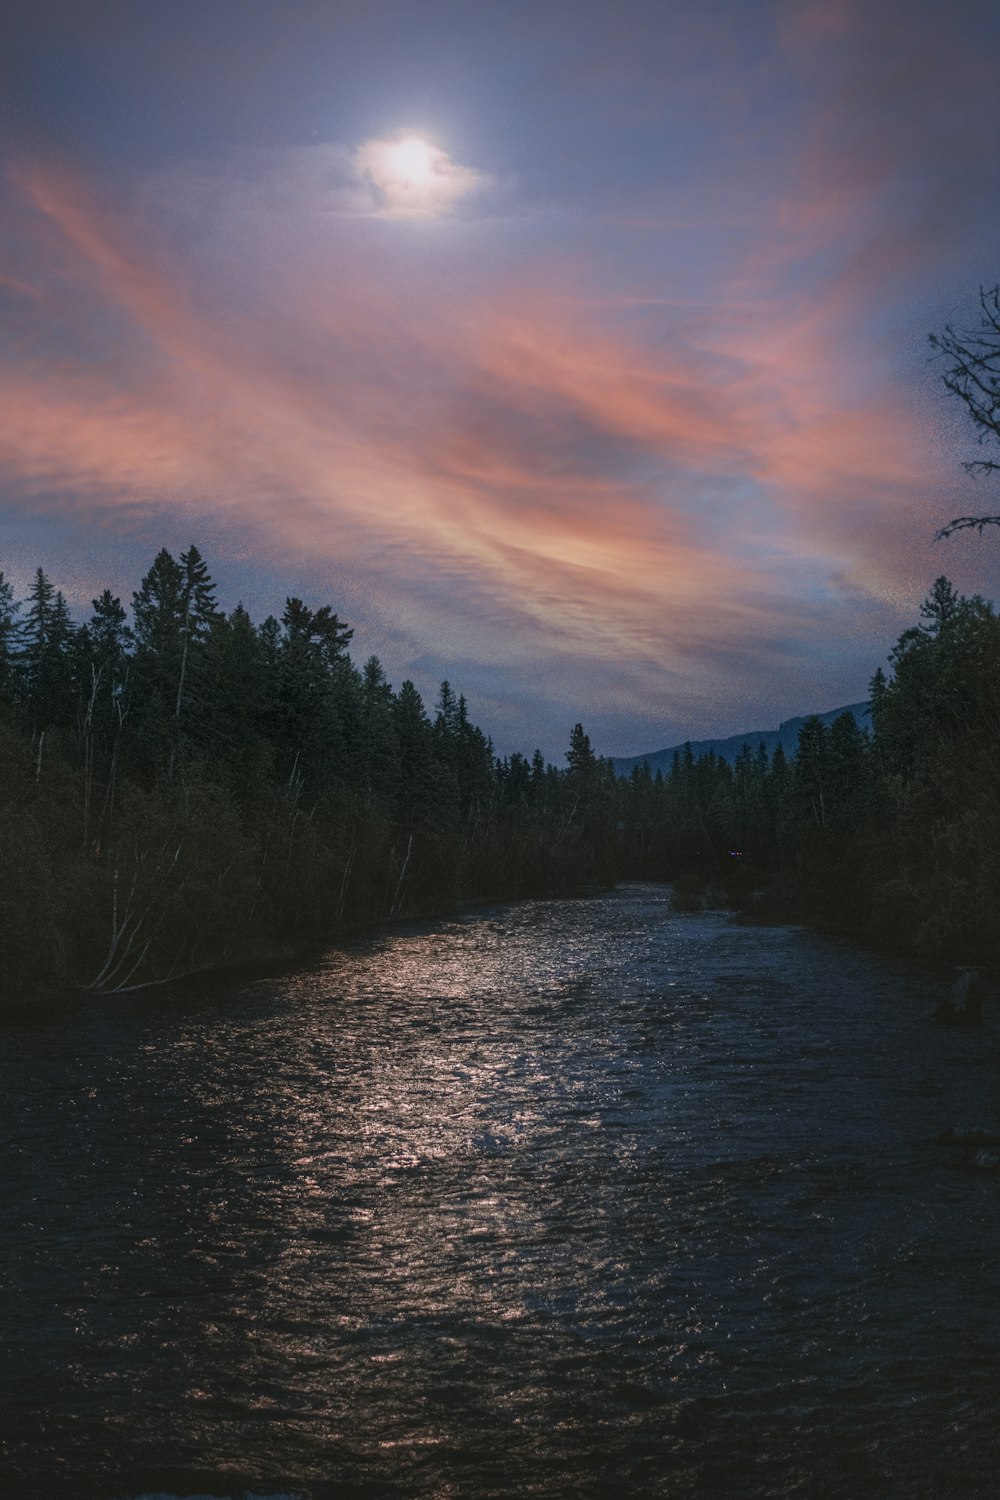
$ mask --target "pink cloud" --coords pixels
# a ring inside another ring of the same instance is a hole
[[[604,297],[599,272],[582,257],[499,264],[493,228],[458,225],[459,240],[403,240],[414,224],[365,223],[329,189],[335,158],[303,155],[203,181],[174,173],[130,205],[102,203],[80,176],[55,163],[20,164],[14,176],[20,236],[39,251],[9,270],[35,327],[0,363],[8,502],[105,516],[173,506],[191,519],[223,518],[277,565],[289,558],[332,580],[349,572],[418,658],[450,631],[470,663],[496,664],[498,621],[510,669],[538,673],[547,691],[567,700],[594,671],[617,701],[696,704],[746,691],[746,642],[756,641],[761,672],[794,671],[801,646],[825,647],[836,606],[896,622],[925,560],[945,465],[917,411],[901,396],[865,318],[891,268],[898,226],[880,226],[872,204],[886,173],[823,170],[824,192],[793,185],[777,211],[769,253],[740,255],[719,295],[684,301],[667,337],[636,326],[633,299]],[[842,229],[840,265],[798,285],[795,273],[835,223]],[[469,272],[481,246],[489,276]]]

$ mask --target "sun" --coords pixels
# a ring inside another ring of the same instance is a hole
[[[355,173],[374,190],[376,209],[384,217],[434,217],[451,211],[458,200],[486,182],[486,175],[454,162],[439,146],[417,134],[401,134],[393,137],[366,141],[355,153]]]
[[[436,168],[436,160],[442,154],[424,140],[414,135],[385,147],[384,160],[387,175],[399,183],[418,188],[427,186],[432,182]]]

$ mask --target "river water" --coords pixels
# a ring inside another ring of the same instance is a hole
[[[958,1152],[932,1139],[955,1124],[994,1125],[1000,1074],[996,1032],[946,1030],[928,1022],[942,979],[793,928],[741,926],[723,914],[675,915],[663,887],[633,886],[596,898],[502,906],[365,940],[294,973],[163,997],[118,999],[1,1029],[0,1494],[13,1500],[131,1500],[140,1495],[355,1497],[629,1496],[994,1497],[1000,1490],[1000,1178],[961,1171]]]

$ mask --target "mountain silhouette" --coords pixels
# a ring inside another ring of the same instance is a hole
[[[628,777],[634,767],[647,764],[653,774],[660,769],[665,776],[670,771],[675,753],[684,754],[688,742],[695,759],[712,752],[732,765],[746,745],[755,753],[762,744],[771,757],[779,744],[788,757],[797,751],[800,730],[810,715],[802,715],[783,722],[777,729],[749,731],[727,737],[686,742],[632,757],[611,757],[612,764],[618,777]],[[861,729],[870,727],[870,704],[866,701],[838,708],[816,715],[827,728],[844,713],[852,714]]]

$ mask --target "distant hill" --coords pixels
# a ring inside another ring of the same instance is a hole
[[[801,716],[784,721],[778,729],[749,731],[722,739],[711,739],[689,742],[695,759],[712,752],[732,764],[738,757],[744,745],[749,745],[754,753],[762,743],[770,756],[780,743],[785,754],[789,756],[795,753],[801,728],[808,716]],[[675,752],[684,753],[685,743],[629,758],[611,758],[618,777],[628,777],[635,766],[647,763],[653,773],[661,769],[665,776],[671,769]],[[831,710],[816,716],[828,727],[843,713],[851,713],[861,728],[870,728],[869,703],[862,702]]]

